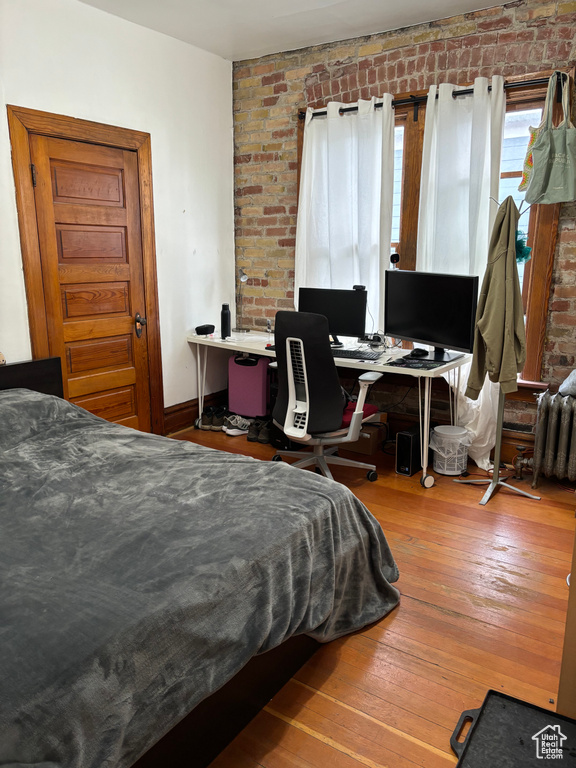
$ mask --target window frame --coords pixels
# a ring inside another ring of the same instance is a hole
[[[542,363],[548,315],[549,301],[561,204],[551,204],[541,205],[535,204],[530,207],[527,245],[532,248],[532,256],[523,287],[523,298],[525,305],[527,354],[524,368],[520,375],[520,382],[537,383],[541,382]],[[547,88],[546,84],[537,86],[529,85],[507,90],[506,107],[507,112],[536,107],[543,107]],[[548,71],[524,77],[510,78],[507,82],[521,83],[528,79],[549,78],[554,72]],[[561,104],[554,100],[554,119],[558,119]]]
[[[547,205],[533,204],[530,209],[528,246],[532,247],[532,256],[527,274],[527,285],[523,286],[523,297],[526,308],[526,327],[527,353],[525,366],[519,377],[519,385],[528,389],[541,388],[541,373],[551,284],[561,204]],[[426,102],[418,100],[426,95],[426,91],[394,95],[394,100],[417,100],[395,107],[395,126],[404,125],[403,167],[401,184],[400,235],[398,249],[403,269],[415,270],[421,174]],[[506,112],[544,105],[547,88],[547,82],[554,70],[547,70],[519,76],[507,77],[505,83],[510,86],[506,90]],[[298,139],[297,188],[299,192],[304,126],[304,119],[299,119]],[[574,68],[567,71],[572,85],[574,81]],[[561,107],[555,100],[555,120]],[[529,84],[534,80],[546,80],[539,84]]]
[[[547,205],[534,204],[529,211],[529,238],[526,244],[533,249],[523,293],[526,309],[526,362],[519,378],[519,384],[524,384],[529,388],[541,382],[542,363],[548,315],[548,308],[561,204]],[[411,105],[396,106],[396,125],[404,125],[404,156],[399,251],[404,269],[415,269],[421,168],[425,114],[426,105],[421,103],[418,107]],[[506,90],[506,112],[543,106],[548,84],[519,85],[529,80],[548,79],[554,72],[549,70],[522,76],[506,78],[506,83],[519,84]],[[426,94],[420,91],[411,95],[418,97]],[[555,100],[555,111],[561,108]],[[574,69],[567,74],[573,79]],[[408,97],[403,94],[400,99]]]

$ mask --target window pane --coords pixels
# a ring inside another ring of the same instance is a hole
[[[504,133],[501,162],[501,173],[521,172],[526,154],[529,137],[529,127],[537,127],[541,121],[542,108],[508,112],[505,119]],[[522,177],[516,177],[500,178],[499,200],[503,201],[507,196],[512,196],[519,209],[524,197],[524,191],[517,191]],[[529,215],[519,218],[518,229],[527,236],[529,220]],[[524,271],[524,263],[519,263],[518,269],[520,284],[523,285]]]
[[[542,109],[534,109],[510,112],[506,114],[504,130],[503,148],[501,162],[501,173],[522,170],[529,137],[529,127],[536,127],[540,124]]]
[[[400,239],[400,227],[401,197],[403,158],[404,140],[404,126],[396,126],[394,132],[394,177],[393,200],[392,225],[392,232],[391,239],[393,243],[398,243]],[[395,252],[396,248],[392,245],[391,253]]]

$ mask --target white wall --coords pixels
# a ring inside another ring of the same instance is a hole
[[[165,407],[196,397],[194,359],[185,334],[200,323],[211,322],[218,326],[221,303],[234,303],[232,63],[164,35],[145,29],[74,0],[0,0],[0,159],[0,349],[10,362],[30,358],[30,343],[5,104],[12,104],[151,133],[154,205]],[[208,392],[226,387],[224,366],[212,368]]]

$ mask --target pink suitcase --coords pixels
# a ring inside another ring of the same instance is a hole
[[[269,379],[268,374],[269,358],[253,355],[245,355],[238,353],[229,357],[228,374],[228,407],[231,412],[247,417],[255,417],[264,416],[268,413],[269,391]]]

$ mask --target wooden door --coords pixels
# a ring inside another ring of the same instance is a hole
[[[30,155],[33,166],[35,203],[50,354],[60,356],[62,361],[65,397],[102,418],[150,432],[150,392],[146,326],[135,324],[136,314],[146,317],[145,305],[139,195],[138,160],[136,152],[77,141],[30,134]]]

